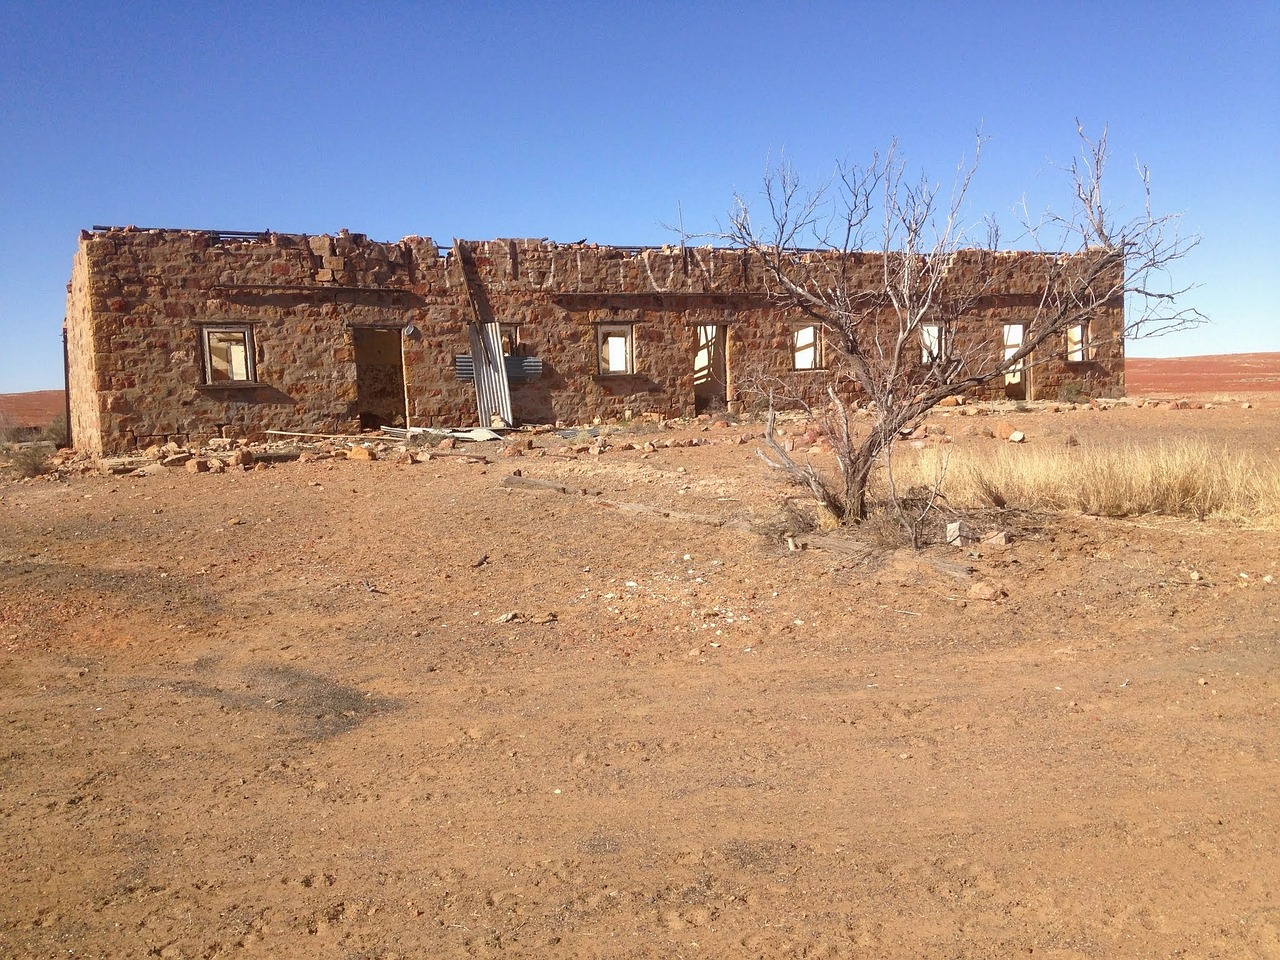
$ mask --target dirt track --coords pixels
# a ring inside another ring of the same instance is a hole
[[[610,507],[605,500],[733,521],[767,520],[783,492],[731,429],[689,432],[712,446],[475,463],[297,462],[258,472],[37,481],[0,489],[0,957],[697,957],[1271,957],[1280,955],[1280,793],[1274,728],[1280,713],[1280,582],[1276,533],[1217,523],[1020,519],[1012,548],[868,551],[858,546],[793,552],[752,532]],[[1260,452],[1280,447],[1280,402],[1253,408],[1021,414],[1032,444],[1074,433],[1084,445],[1176,431],[1244,438]],[[498,482],[514,468],[603,496],[504,490]],[[1006,591],[996,603],[971,598],[974,582]]]

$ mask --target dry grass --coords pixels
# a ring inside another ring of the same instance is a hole
[[[39,476],[49,471],[49,452],[45,444],[24,444],[15,447],[5,455],[8,461],[7,470],[19,477],[28,478]]]
[[[1179,441],[1140,446],[1052,448],[1006,445],[960,451],[932,449],[894,458],[897,484],[930,483],[938,474],[940,459],[946,462],[941,486],[950,507],[960,509],[996,506],[1030,510],[1048,510],[1114,517],[1149,515],[1238,518],[1280,518],[1280,463],[1259,461],[1255,456],[1193,441]]]

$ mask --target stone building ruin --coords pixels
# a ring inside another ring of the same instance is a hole
[[[266,430],[343,435],[381,426],[434,427],[529,423],[587,423],[597,419],[687,416],[749,400],[753,383],[780,382],[792,398],[819,401],[840,358],[812,320],[768,297],[761,265],[740,249],[596,246],[523,239],[458,242],[446,249],[421,236],[384,244],[344,231],[335,236],[97,227],[81,234],[73,266],[65,323],[72,436],[77,447],[99,455],[121,453],[168,441],[195,445],[215,437],[256,438]],[[1021,399],[1120,395],[1123,391],[1123,304],[1106,307],[1025,370],[990,386],[988,395]],[[1016,343],[1036,291],[1034,269],[1014,270],[1011,282],[974,316],[972,333],[998,351]],[[1041,254],[962,251],[961,270],[980,271],[985,257],[1024,258],[1030,268]],[[877,254],[859,254],[875,270]],[[1025,272],[1027,289],[1014,288]]]

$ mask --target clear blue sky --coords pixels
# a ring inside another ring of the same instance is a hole
[[[1280,270],[1280,3],[900,2],[335,3],[5,2],[0,9],[0,392],[60,387],[65,288],[78,231],[95,223],[319,233],[348,228],[376,239],[527,236],[624,244],[668,243],[679,204],[687,229],[713,229],[737,191],[755,192],[767,157],[783,149],[800,171],[822,176],[837,158],[863,159],[895,135],[914,166],[947,181],[981,125],[989,138],[973,197],[976,209],[1007,217],[1025,194],[1035,206],[1069,207],[1059,164],[1076,151],[1074,117],[1094,131],[1110,124],[1114,198],[1132,201],[1135,157],[1150,165],[1157,208],[1180,212],[1204,243],[1176,269],[1175,282],[1202,284],[1189,301],[1215,318],[1207,330],[1129,345],[1133,356],[1280,350],[1280,318],[1274,281]]]

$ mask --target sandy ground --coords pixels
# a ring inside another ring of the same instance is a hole
[[[770,519],[786,493],[734,428],[692,428],[672,435],[712,441],[700,447],[469,462],[456,456],[414,465],[325,460],[222,475],[94,476],[0,484],[0,957],[369,958],[418,957],[1280,957],[1280,761],[1280,541],[1275,532],[1220,522],[1013,517],[1011,548],[872,549],[851,540],[794,552],[748,528]],[[1280,399],[1239,407],[1017,413],[1031,443],[1108,444],[1136,436],[1197,435],[1244,443],[1271,457],[1280,443]],[[590,494],[512,490],[499,485],[515,469]],[[960,444],[997,444],[965,433],[961,418],[939,418]],[[975,583],[1007,595],[975,600]]]

